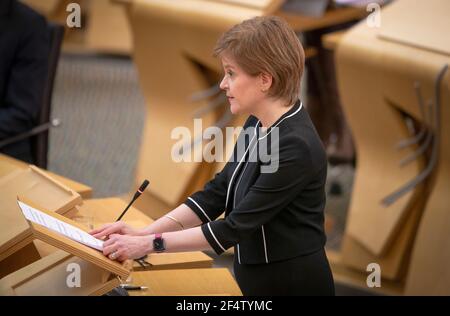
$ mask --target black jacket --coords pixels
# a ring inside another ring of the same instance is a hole
[[[206,184],[203,190],[193,194],[185,202],[199,217],[203,221],[202,230],[206,238],[216,253],[220,254],[230,247],[234,246],[239,263],[252,264],[273,262],[311,253],[324,247],[326,240],[324,229],[325,184],[327,171],[327,161],[325,151],[321,141],[306,110],[302,106],[300,100],[263,134],[258,127],[262,124],[251,115],[244,125],[245,133],[240,134],[237,144],[245,138],[245,152],[236,146],[231,159],[220,173],[216,174],[215,178]],[[275,172],[268,172],[261,167],[278,166]],[[261,153],[269,152],[271,156],[270,162]],[[265,141],[271,150],[260,149]],[[225,210],[225,219],[217,219]]]
[[[0,141],[30,130],[37,124],[37,120],[43,97],[43,92],[47,75],[49,47],[49,36],[46,22],[44,18],[20,2],[13,0],[0,0]],[[6,146],[0,149],[4,153],[23,160],[31,162],[31,147],[29,139]]]

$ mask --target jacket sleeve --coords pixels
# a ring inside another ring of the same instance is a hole
[[[225,203],[227,187],[226,171],[229,165],[228,163],[222,171],[216,174],[214,178],[205,185],[204,189],[195,193],[186,199],[184,203],[186,205],[193,210],[202,221],[202,223],[205,223],[213,221],[223,213],[225,209]]]
[[[311,180],[314,174],[310,151],[307,144],[301,139],[287,136],[284,140],[280,140],[278,160],[278,169],[272,173],[261,173],[246,195],[225,219],[222,219],[202,225],[202,230],[206,238],[211,246],[217,254],[221,254],[227,249],[235,245],[244,239],[270,220],[286,207],[305,187]]]

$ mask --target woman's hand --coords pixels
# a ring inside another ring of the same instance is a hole
[[[106,238],[112,234],[127,235],[135,236],[139,235],[142,231],[138,229],[133,228],[123,222],[114,222],[116,223],[112,223],[106,224],[99,228],[91,231],[89,234],[98,239],[102,239],[106,237]]]
[[[103,254],[113,260],[123,261],[129,259],[137,259],[142,257],[146,255],[151,252],[153,248],[152,244],[152,240],[153,240],[151,236],[136,236],[113,234],[109,236],[109,238],[103,245]]]

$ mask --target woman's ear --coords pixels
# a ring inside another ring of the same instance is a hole
[[[261,91],[263,92],[267,92],[270,88],[272,84],[272,81],[273,79],[271,75],[266,73],[261,73],[260,75],[260,79]]]

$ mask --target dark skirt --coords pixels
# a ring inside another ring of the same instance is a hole
[[[331,271],[324,249],[322,249],[314,253],[268,264],[239,264],[235,255],[234,268],[235,276],[240,288],[244,295],[249,296],[266,296],[289,295],[333,296],[335,293],[333,277]]]

